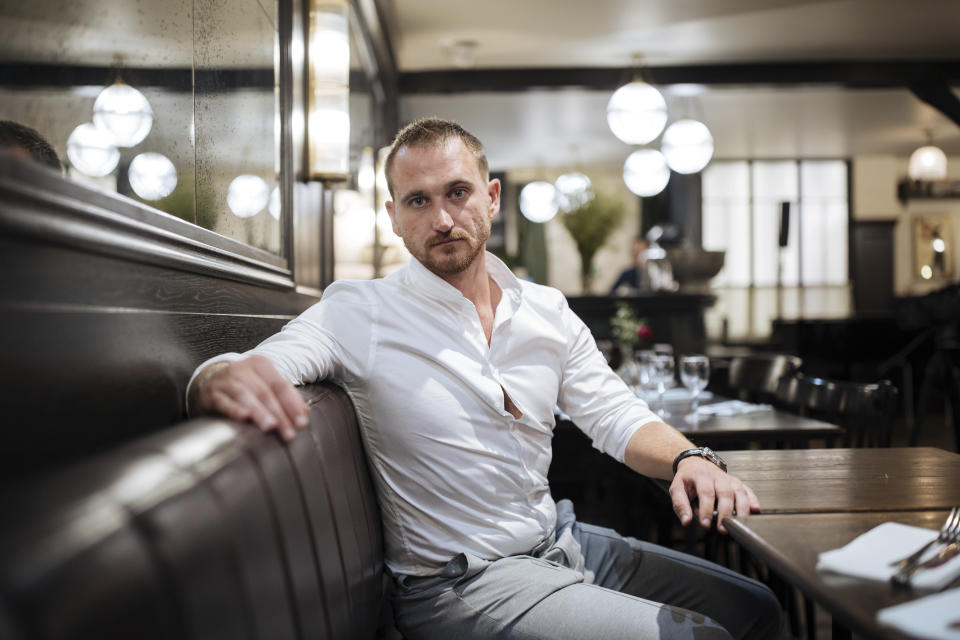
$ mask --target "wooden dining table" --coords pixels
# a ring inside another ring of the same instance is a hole
[[[843,428],[832,423],[767,406],[760,410],[732,415],[711,415],[693,414],[690,396],[677,393],[670,393],[664,405],[669,414],[663,420],[698,445],[706,445],[716,449],[742,445],[757,446],[763,448],[805,446],[812,440],[821,440],[829,444],[834,442],[844,434]],[[730,399],[712,394],[700,403],[700,407],[725,402]],[[641,396],[653,410],[658,410],[660,406],[655,394]],[[558,427],[565,428],[575,425],[561,418],[557,423]],[[683,391],[683,389],[672,389],[673,392]]]
[[[932,447],[900,447],[894,448],[856,448],[728,451],[721,454],[727,463],[728,471],[750,485],[761,501],[762,513],[812,513],[948,509],[960,503],[960,455]]]
[[[761,502],[761,513],[727,520],[726,527],[732,538],[778,576],[832,613],[835,637],[848,637],[850,630],[869,638],[902,638],[901,634],[876,623],[877,610],[930,594],[922,590],[896,588],[891,585],[817,571],[818,554],[842,546],[878,525],[890,521],[937,530],[951,507],[960,503],[960,454],[927,447],[908,448],[721,451],[730,471],[752,487]]]
[[[663,404],[669,414],[664,420],[697,444],[706,445],[716,448],[730,448],[730,443],[753,444],[764,448],[787,446],[806,446],[811,440],[823,440],[829,444],[835,442],[845,431],[836,424],[763,405],[761,409],[732,415],[705,415],[701,413],[693,414],[691,400],[680,395],[681,399],[671,399]],[[702,407],[730,401],[722,396],[712,395],[698,404]],[[660,406],[654,396],[643,396],[655,411]],[[673,394],[674,398],[681,394]]]

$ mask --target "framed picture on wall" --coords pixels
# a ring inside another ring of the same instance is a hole
[[[913,218],[914,277],[923,280],[951,280],[954,270],[954,235],[952,215],[948,213],[920,214]]]

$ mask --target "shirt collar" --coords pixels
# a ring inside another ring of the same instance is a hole
[[[407,268],[408,280],[413,287],[437,299],[449,301],[463,301],[469,303],[457,289],[422,265],[417,259],[412,257]],[[520,301],[522,289],[520,282],[505,264],[498,258],[490,252],[485,253],[485,262],[487,273],[497,284],[501,289],[505,297],[509,297],[513,307]]]

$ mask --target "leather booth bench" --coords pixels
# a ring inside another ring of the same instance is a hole
[[[384,591],[380,519],[353,408],[345,391],[325,382],[300,389],[310,407],[310,426],[288,445],[250,425],[215,419],[195,419],[150,435],[63,470],[4,487],[0,499],[0,638],[15,640],[50,639],[253,639],[322,638],[359,640],[376,637]]]

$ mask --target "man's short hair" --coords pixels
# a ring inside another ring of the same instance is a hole
[[[419,119],[403,127],[396,135],[386,159],[384,169],[391,197],[394,193],[391,172],[396,155],[402,148],[421,147],[434,145],[439,146],[451,138],[459,138],[470,151],[475,155],[482,176],[489,176],[489,168],[483,145],[479,139],[455,122],[434,117]]]
[[[0,120],[0,149],[7,148],[19,148],[29,153],[30,157],[35,161],[53,168],[61,172],[63,168],[60,160],[52,146],[35,130],[31,128],[13,121]]]

